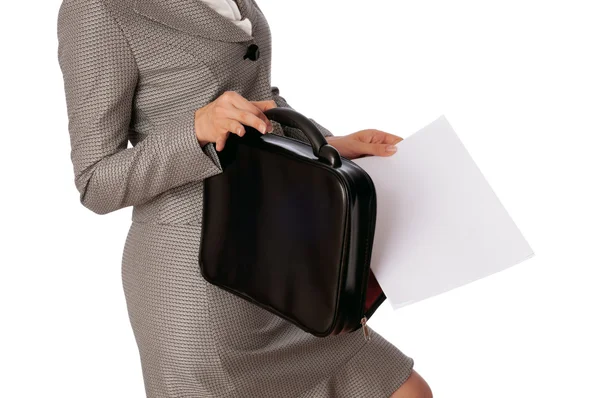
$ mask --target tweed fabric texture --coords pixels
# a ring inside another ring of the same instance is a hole
[[[58,59],[63,76],[75,183],[83,206],[101,215],[132,206],[131,223],[122,255],[122,280],[129,316],[139,350],[146,392],[148,398],[193,397],[295,397],[308,398],[347,397],[388,398],[410,375],[414,361],[371,329],[372,341],[364,341],[361,331],[319,339],[266,310],[203,280],[197,263],[202,233],[203,180],[223,171],[213,144],[200,147],[194,132],[194,112],[228,90],[235,91],[249,100],[275,100],[279,106],[290,106],[270,82],[271,38],[266,18],[254,0],[236,0],[242,16],[251,19],[253,31],[251,36],[199,0],[63,0],[57,17]],[[308,142],[299,130],[274,123],[274,134]],[[242,58],[251,42],[260,46],[260,58],[256,61]],[[333,133],[311,119],[326,137]]]

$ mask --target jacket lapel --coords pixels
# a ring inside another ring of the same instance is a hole
[[[242,29],[214,10],[201,0],[134,0],[133,10],[140,15],[185,33],[218,41],[241,42],[253,40],[253,36],[249,35]],[[254,9],[250,4],[250,0],[234,0],[238,5],[242,19],[247,17],[255,26]]]

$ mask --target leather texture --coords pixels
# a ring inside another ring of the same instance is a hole
[[[341,157],[325,140],[315,125],[295,110],[275,108],[264,113],[267,117],[299,128],[308,138],[311,145],[284,137],[263,135],[247,125],[244,137],[233,136],[219,156],[223,172],[205,180],[204,208],[211,210],[204,213],[202,250],[199,263],[203,276],[206,280],[270,311],[318,337],[351,332],[361,327],[360,319],[364,316],[370,317],[386,297],[369,268],[376,218],[376,191],[370,176],[353,161]],[[320,154],[324,152],[335,153],[336,162]]]
[[[274,99],[281,108],[290,106],[271,82],[271,36],[266,18],[253,0],[236,0],[242,14],[252,20],[253,36],[247,36],[244,31],[198,0],[63,0],[57,16],[58,62],[63,75],[75,185],[83,206],[101,215],[130,207],[132,220],[123,248],[122,277],[127,309],[138,348],[147,398],[217,397],[372,397],[387,398],[410,376],[413,360],[371,329],[372,340],[366,343],[360,331],[320,339],[266,310],[205,281],[197,264],[202,233],[204,179],[223,172],[213,144],[200,147],[194,132],[194,112],[230,89],[250,100]],[[307,142],[297,129],[284,127],[273,121],[275,135]],[[307,87],[324,106],[334,96],[324,87]],[[252,42],[260,47],[260,57],[255,61],[242,58]],[[318,125],[324,136],[332,133]]]

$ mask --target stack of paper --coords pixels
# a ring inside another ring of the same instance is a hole
[[[394,309],[450,290],[507,268],[533,256],[533,251],[501,203],[445,117],[441,116],[434,122],[403,140],[397,146],[398,152],[390,157],[366,157],[353,160],[371,176],[377,191],[377,216],[371,268]]]

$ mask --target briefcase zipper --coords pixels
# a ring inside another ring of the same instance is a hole
[[[368,319],[366,316],[362,316],[364,317],[361,320],[361,324],[362,326],[364,339],[367,341],[371,340],[371,336],[370,335],[368,326],[366,324]]]

